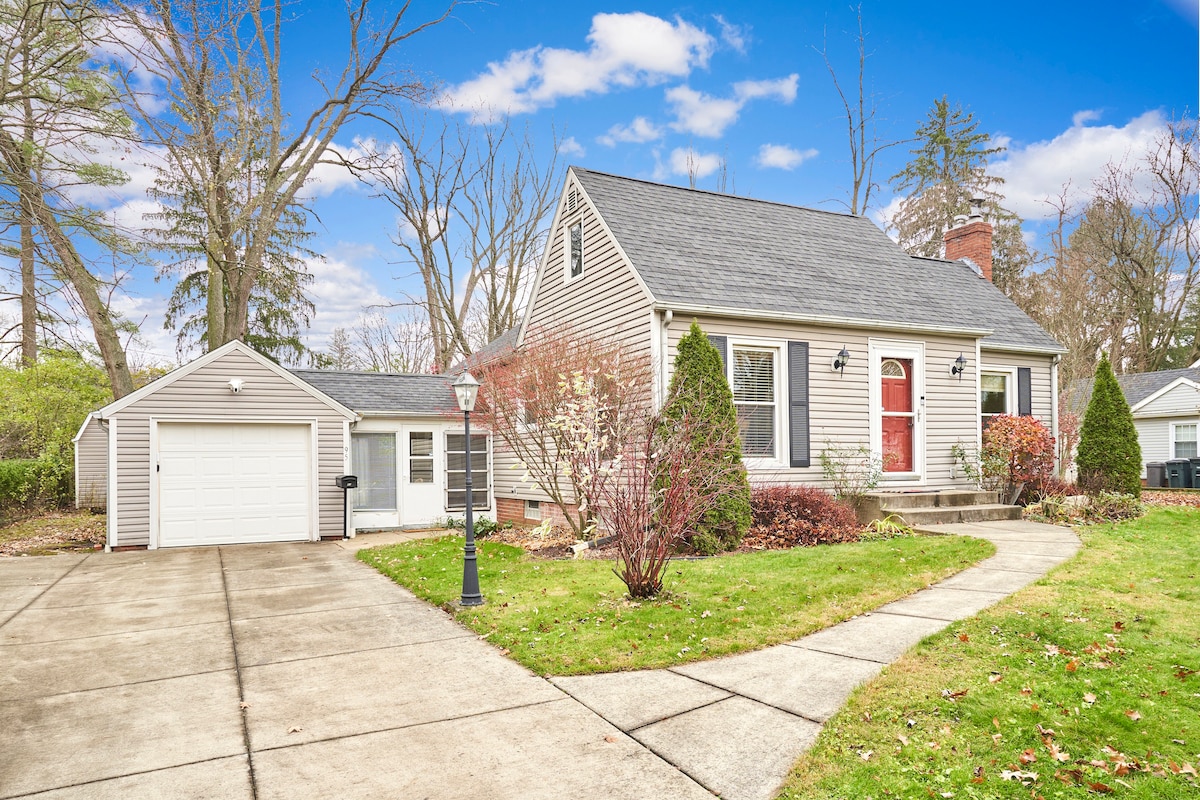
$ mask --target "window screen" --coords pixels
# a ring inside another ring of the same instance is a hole
[[[434,483],[433,448],[433,431],[417,431],[409,433],[409,483]]]
[[[397,464],[396,437],[394,433],[354,433],[352,437],[351,457],[353,474],[358,477],[359,485],[353,492],[353,510],[363,510],[389,511],[397,509]]]

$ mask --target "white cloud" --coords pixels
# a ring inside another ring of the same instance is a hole
[[[730,23],[721,14],[714,14],[713,19],[719,24],[721,40],[728,46],[737,52],[742,54],[746,53],[749,40],[749,26],[742,26]]]
[[[366,306],[386,304],[391,300],[381,293],[370,273],[346,261],[333,257],[328,257],[324,260],[310,260],[305,263],[314,279],[306,291],[316,309],[311,326],[305,338],[309,346],[318,349],[325,347],[334,329],[339,327],[352,328],[363,314]]]
[[[610,128],[607,133],[597,138],[597,141],[609,147],[614,147],[618,142],[643,143],[660,139],[664,132],[662,128],[654,124],[644,117],[639,116],[627,125],[616,124]]]
[[[1166,122],[1161,112],[1151,111],[1131,120],[1123,126],[1084,124],[1098,116],[1095,112],[1086,111],[1075,114],[1071,127],[1052,139],[1014,146],[1006,137],[995,137],[994,142],[1009,147],[1003,159],[992,164],[991,171],[1006,181],[1002,188],[1008,208],[1027,219],[1045,219],[1053,215],[1053,209],[1046,200],[1059,196],[1069,183],[1067,199],[1076,203],[1089,194],[1094,180],[1101,176],[1109,162],[1138,161],[1165,128]]]
[[[745,81],[734,84],[734,94],[732,98],[718,98],[695,90],[685,85],[672,88],[666,92],[666,98],[677,119],[670,126],[675,130],[698,136],[713,138],[719,138],[729,126],[735,122],[746,103],[756,99],[775,99],[786,104],[795,100],[799,75],[793,74],[784,78],[758,81]]]
[[[785,145],[769,144],[762,144],[756,157],[756,164],[763,168],[774,168],[786,170],[792,170],[799,166],[805,161],[818,155],[818,150],[810,148],[802,151]]]
[[[503,62],[491,62],[486,73],[446,90],[443,96],[444,104],[456,110],[472,114],[476,121],[489,121],[505,113],[525,113],[552,104],[560,98],[604,93],[615,87],[629,87],[659,83],[666,79],[686,77],[694,68],[706,66],[716,43],[711,34],[676,17],[674,22],[640,12],[624,14],[610,13],[594,15],[588,37],[588,50],[574,50],[539,46],[511,53]]]
[[[574,156],[583,157],[586,153],[585,148],[573,137],[567,137],[558,143],[558,148],[559,154],[567,157]]]
[[[717,171],[721,166],[722,158],[719,154],[711,153],[698,153],[692,147],[686,148],[674,148],[669,157],[669,163],[671,172],[676,175],[693,175],[697,178],[703,178]]]

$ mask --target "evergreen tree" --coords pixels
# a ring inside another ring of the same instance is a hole
[[[727,491],[721,492],[722,498],[701,520],[691,538],[692,545],[701,552],[710,554],[735,548],[751,524],[750,489],[746,470],[742,462],[735,407],[720,354],[694,320],[690,330],[678,343],[675,367],[663,413],[664,418],[678,420],[689,414],[706,421],[696,429],[703,431],[721,430],[730,432],[728,449],[714,458],[709,467],[723,476]]]
[[[979,122],[957,104],[953,108],[945,97],[935,101],[926,119],[914,133],[918,146],[910,151],[914,157],[891,181],[894,191],[905,196],[890,223],[904,249],[912,255],[943,257],[943,232],[953,226],[955,216],[969,213],[972,197],[984,199],[983,210],[994,227],[993,282],[1008,295],[1012,296],[1032,259],[1021,235],[1021,218],[1001,206],[1004,198],[999,189],[1004,180],[987,173],[988,159],[1005,151],[1004,147],[991,145],[990,134],[978,130]]]
[[[1080,485],[1090,493],[1109,491],[1140,496],[1141,451],[1130,408],[1117,382],[1107,355],[1103,354],[1096,369],[1091,397],[1082,424],[1076,458]]]

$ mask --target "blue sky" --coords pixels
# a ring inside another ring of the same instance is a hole
[[[674,3],[658,2],[592,4],[502,1],[459,6],[451,20],[410,40],[398,58],[472,108],[485,101],[529,130],[543,149],[549,147],[553,130],[568,138],[563,162],[630,176],[686,185],[681,163],[689,148],[702,171],[724,157],[734,192],[805,206],[842,209],[850,179],[844,115],[820,53],[824,41],[844,87],[853,91],[856,78],[855,12],[845,0],[810,2]],[[862,3],[868,45],[867,90],[876,96],[881,140],[909,138],[935,99],[944,95],[974,113],[982,128],[1010,149],[993,166],[1008,182],[1009,206],[1027,218],[1030,236],[1044,230],[1045,198],[1067,182],[1084,189],[1110,159],[1135,156],[1171,115],[1196,114],[1198,99],[1197,12],[1195,0],[1081,3],[1016,0],[1000,5],[903,1]],[[364,304],[398,296],[408,272],[390,240],[396,221],[389,207],[343,177],[326,172],[314,206],[320,218],[314,249],[327,254],[312,291],[318,310],[309,342],[319,348],[337,325],[351,325]],[[288,89],[298,108],[312,96],[311,71],[341,59],[336,3],[299,2],[285,43]],[[158,330],[167,287],[143,276],[131,283],[125,310],[146,322],[149,357],[174,357],[171,336]],[[903,144],[879,158],[872,215],[881,220],[893,198],[885,183],[908,159]],[[356,137],[383,133],[351,127],[338,140],[348,148]],[[699,187],[715,188],[715,175],[703,175]]]

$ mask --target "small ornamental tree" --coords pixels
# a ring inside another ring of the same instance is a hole
[[[1105,353],[1096,368],[1091,397],[1084,416],[1076,457],[1079,485],[1090,494],[1110,492],[1140,496],[1140,477],[1142,466],[1142,456],[1137,434],[1130,408],[1116,379],[1106,353]]]
[[[1001,492],[1001,500],[1014,503],[1024,485],[1038,486],[1054,476],[1055,441],[1049,430],[1036,418],[1028,416],[997,415],[991,419],[983,435],[983,445],[980,456],[984,480]]]
[[[687,537],[698,551],[709,554],[736,548],[751,524],[751,494],[746,470],[742,462],[741,447],[735,407],[719,351],[712,344],[694,320],[688,333],[680,339],[668,396],[662,412],[664,418],[677,423],[687,417],[693,418],[692,430],[698,448],[704,450],[707,458],[698,468],[711,472],[711,480],[723,488],[718,499],[698,521]],[[671,479],[664,470],[656,477],[656,487],[662,490]],[[724,444],[719,450],[705,447],[715,436]]]
[[[614,535],[619,559],[614,570],[634,599],[654,597],[662,591],[665,570],[674,548],[730,491],[730,483],[709,467],[716,454],[726,452],[735,431],[711,426],[705,420],[685,407],[674,419],[654,412],[649,402],[615,406],[606,401],[593,373],[576,371],[560,379],[561,412],[546,425],[554,430],[562,445],[563,469],[578,488],[582,512],[597,517],[608,532]],[[619,395],[637,395],[637,387],[626,383],[616,390]]]

